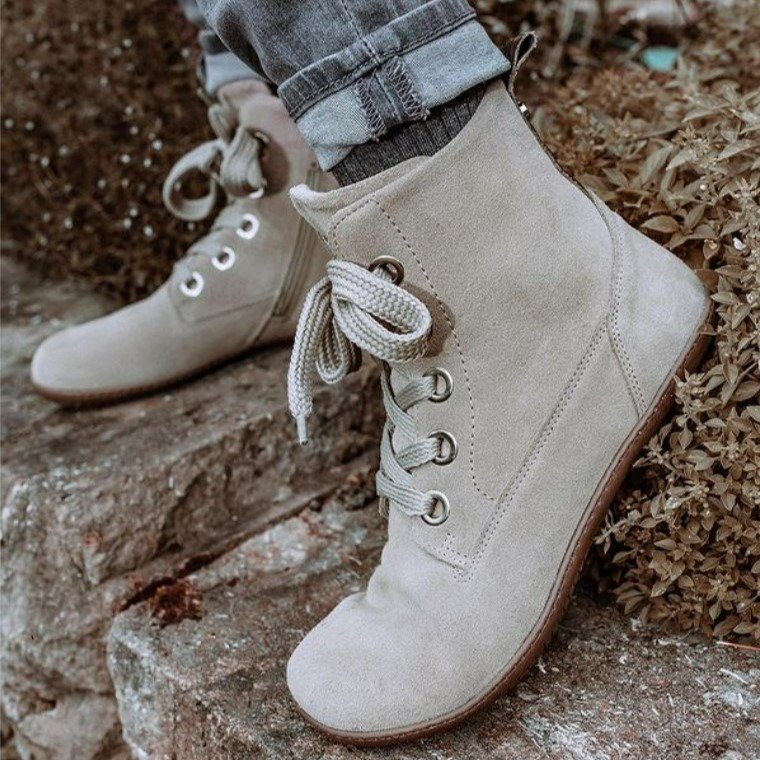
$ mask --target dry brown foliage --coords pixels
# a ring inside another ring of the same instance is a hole
[[[115,2],[76,0],[70,2],[3,0],[2,93],[2,226],[3,250],[24,259],[54,278],[78,277],[90,281],[99,291],[130,301],[155,289],[199,232],[169,216],[161,204],[160,187],[170,166],[180,155],[208,136],[205,124],[205,107],[196,94],[193,55],[194,33],[175,4],[162,0]]]
[[[713,348],[702,369],[678,385],[676,413],[651,442],[637,464],[597,540],[600,563],[593,569],[602,589],[610,589],[625,610],[681,630],[698,629],[710,636],[760,637],[760,349],[760,89],[760,10],[752,0],[746,0],[704,18],[694,41],[687,45],[674,73],[654,73],[628,60],[596,69],[585,67],[574,70],[549,99],[539,98],[534,120],[561,164],[632,223],[654,237],[696,269],[711,292],[717,310]]]
[[[164,585],[159,586],[148,599],[148,608],[151,616],[157,620],[161,626],[173,625],[189,619],[198,621],[202,616],[202,595],[198,588],[186,579],[178,579]]]
[[[601,588],[612,592],[626,611],[680,630],[700,630],[712,636],[760,638],[760,348],[760,207],[760,14],[755,0],[739,0],[729,8],[707,14],[696,28],[678,34],[641,30],[609,17],[601,28],[578,27],[562,3],[545,0],[480,0],[475,3],[492,35],[500,41],[523,28],[538,29],[544,40],[519,83],[534,120],[561,164],[634,224],[662,242],[700,272],[716,303],[715,341],[702,369],[679,386],[677,409],[638,462],[598,539],[598,559],[591,569]],[[88,2],[22,4],[9,0],[4,3],[2,172],[4,246],[56,277],[79,276],[126,300],[146,294],[160,282],[197,232],[173,220],[161,209],[159,187],[171,162],[207,134],[188,56],[193,34],[176,11],[159,0],[119,3]],[[678,43],[683,51],[676,71],[656,74],[639,64],[639,52],[653,41]]]

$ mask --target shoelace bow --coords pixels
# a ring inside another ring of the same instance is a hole
[[[205,142],[188,152],[175,163],[164,182],[162,196],[168,210],[179,218],[188,221],[199,221],[206,218],[214,208],[221,188],[231,197],[240,198],[263,191],[265,184],[260,161],[262,149],[267,138],[236,122],[238,117],[232,109],[221,104],[214,104],[209,110],[209,122],[217,135],[216,139]],[[199,198],[186,198],[182,192],[182,183],[191,174],[198,171],[209,177],[208,194]]]
[[[432,321],[428,308],[415,296],[390,281],[390,275],[382,269],[371,271],[351,262],[333,259],[327,266],[327,275],[313,286],[306,297],[297,328],[288,375],[288,395],[290,411],[296,421],[300,443],[307,442],[306,422],[312,410],[312,376],[315,369],[325,383],[337,383],[359,366],[361,349],[382,362],[382,391],[387,417],[382,436],[380,469],[377,476],[377,493],[409,515],[428,515],[435,506],[436,497],[413,488],[412,470],[440,456],[441,441],[433,438],[417,439],[416,423],[407,411],[414,405],[432,397],[436,390],[436,379],[432,376],[410,377],[398,366],[393,369],[409,381],[396,393],[391,386],[390,365],[399,365],[423,357],[427,348]]]
[[[188,152],[175,163],[163,184],[162,195],[165,206],[175,216],[186,221],[200,221],[206,218],[215,207],[220,189],[230,198],[239,199],[262,196],[266,185],[260,160],[266,138],[237,123],[237,115],[230,107],[217,103],[209,108],[209,122],[217,135],[216,139],[205,142]],[[192,267],[188,260],[197,255],[212,257],[219,255],[220,249],[215,233],[227,229],[237,229],[245,220],[245,209],[239,204],[230,204],[218,215],[210,233],[196,242],[185,257],[177,263],[178,277],[183,278],[192,274]],[[209,181],[207,194],[198,198],[187,198],[182,191],[183,181],[196,171],[207,175]]]

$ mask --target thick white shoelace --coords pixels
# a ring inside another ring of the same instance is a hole
[[[234,130],[229,142],[222,137],[206,142],[189,151],[174,164],[163,185],[162,198],[168,210],[177,217],[187,221],[202,221],[214,210],[220,188],[231,198],[240,198],[263,191],[265,184],[260,160],[264,138],[241,125]],[[205,174],[209,181],[207,194],[198,198],[187,198],[183,193],[183,181],[196,171]],[[219,163],[218,173],[214,168]]]
[[[409,515],[429,515],[435,505],[436,497],[413,488],[411,470],[430,462],[440,455],[441,442],[433,438],[417,439],[416,424],[407,411],[414,405],[432,397],[436,391],[436,379],[430,375],[412,378],[395,394],[391,386],[390,365],[402,365],[424,356],[433,322],[429,310],[417,297],[390,281],[390,276],[381,269],[373,272],[353,263],[335,259],[328,264],[326,276],[312,287],[306,297],[299,320],[288,375],[288,395],[290,411],[297,422],[299,441],[307,442],[307,420],[312,410],[312,378],[314,371],[327,383],[337,383],[359,365],[361,349],[383,362],[382,389],[387,418],[381,442],[381,466],[377,476],[377,493]],[[394,366],[394,371],[406,374],[400,367]]]

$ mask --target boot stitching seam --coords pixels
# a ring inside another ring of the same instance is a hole
[[[476,427],[475,423],[474,400],[471,383],[462,347],[454,326],[442,301],[418,255],[409,242],[397,224],[375,196],[371,196],[370,200],[374,202],[400,237],[411,255],[419,267],[431,290],[447,323],[456,345],[463,371],[470,409],[470,421],[471,425],[470,438],[470,450],[468,460],[471,478],[476,491],[491,502],[496,502],[495,498],[484,491],[478,484],[474,466],[474,451]]]
[[[573,372],[554,409],[539,433],[537,440],[528,452],[520,468],[502,496],[496,499],[483,491],[478,484],[474,466],[475,420],[473,395],[461,344],[445,308],[431,280],[418,255],[392,217],[375,196],[371,195],[356,207],[349,210],[332,225],[331,233],[337,253],[341,251],[337,236],[337,228],[345,221],[371,203],[375,204],[399,236],[422,272],[444,315],[456,343],[465,378],[471,414],[471,428],[469,460],[470,474],[475,490],[490,502],[498,504],[496,512],[487,520],[485,532],[476,543],[477,548],[474,555],[465,555],[452,547],[453,534],[448,534],[442,545],[436,546],[423,539],[417,526],[413,526],[416,541],[441,559],[446,560],[444,554],[461,558],[467,569],[461,566],[452,568],[458,581],[465,583],[469,581],[501,521],[507,506],[511,504],[521,484],[530,473],[536,460],[553,433],[605,335],[610,342],[608,322],[614,309],[613,304],[609,305],[601,319],[582,357]],[[613,258],[617,249],[613,240]]]
[[[492,516],[484,533],[476,544],[477,548],[475,553],[468,561],[469,569],[465,570],[461,568],[455,570],[457,580],[465,584],[472,578],[476,569],[504,516],[508,507],[512,504],[521,486],[531,472],[542,451],[551,438],[577,388],[596,354],[608,331],[606,313],[600,321],[589,344],[571,376],[554,409],[542,428],[537,440],[531,448],[515,476],[500,499],[496,512]]]
[[[365,207],[373,202],[371,195],[355,207],[350,207],[342,213],[339,219],[333,222],[330,229],[330,235],[333,243],[332,247],[339,258],[344,259],[341,249],[341,245],[337,236],[338,227],[340,226],[352,216],[357,213]]]
[[[456,568],[455,572],[458,580],[465,583],[472,577],[502,519],[508,505],[512,503],[522,482],[532,470],[533,464],[549,439],[582,378],[605,333],[633,404],[637,420],[641,417],[641,412],[629,382],[630,378],[622,366],[612,338],[610,323],[615,324],[619,304],[622,273],[619,239],[613,230],[605,215],[594,197],[593,202],[608,231],[612,248],[612,270],[610,278],[610,301],[581,359],[577,365],[551,414],[545,422],[528,452],[513,480],[499,499],[495,513],[487,520],[485,530],[475,544],[475,552],[467,558],[465,564],[470,569]],[[621,343],[621,348],[626,358],[625,350]]]
[[[612,305],[608,318],[608,323],[610,330],[609,337],[617,363],[624,378],[628,392],[636,411],[637,419],[641,418],[646,408],[646,404],[640,384],[625,346],[619,323],[620,308],[624,281],[624,262],[623,257],[625,253],[619,232],[619,225],[614,217],[611,221],[594,196],[594,202],[610,235],[613,249],[613,276]]]
[[[337,228],[351,216],[370,203],[374,203],[401,239],[421,271],[438,303],[456,343],[462,366],[469,400],[471,426],[469,464],[470,474],[475,490],[490,502],[496,502],[495,498],[482,490],[477,481],[474,465],[475,418],[474,411],[474,400],[471,385],[461,344],[446,309],[418,255],[392,217],[375,196],[371,195],[355,208],[349,209],[345,215],[334,223],[331,230],[332,237],[336,251],[340,252],[340,244],[337,239]]]
[[[339,258],[343,258],[340,242],[337,235],[338,227],[355,214],[368,205],[374,203],[383,214],[396,232],[401,238],[425,277],[445,317],[458,348],[468,391],[471,414],[471,440],[469,462],[471,476],[475,489],[485,498],[493,503],[497,502],[493,497],[481,490],[477,483],[474,467],[473,453],[475,429],[474,403],[461,345],[442,302],[418,256],[396,223],[373,194],[353,208],[349,208],[331,226],[329,235],[333,243],[332,247]],[[464,562],[469,560],[468,556],[462,554],[452,547],[453,535],[448,533],[441,548],[432,545],[420,535],[419,526],[413,523],[412,527],[415,540],[421,547],[437,553],[438,551],[461,557]]]

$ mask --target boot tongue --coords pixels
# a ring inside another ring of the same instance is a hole
[[[264,82],[253,78],[236,81],[228,84],[219,89],[217,96],[219,101],[232,108],[236,111],[239,111],[246,100],[251,97],[257,94],[272,95],[269,86]]]

